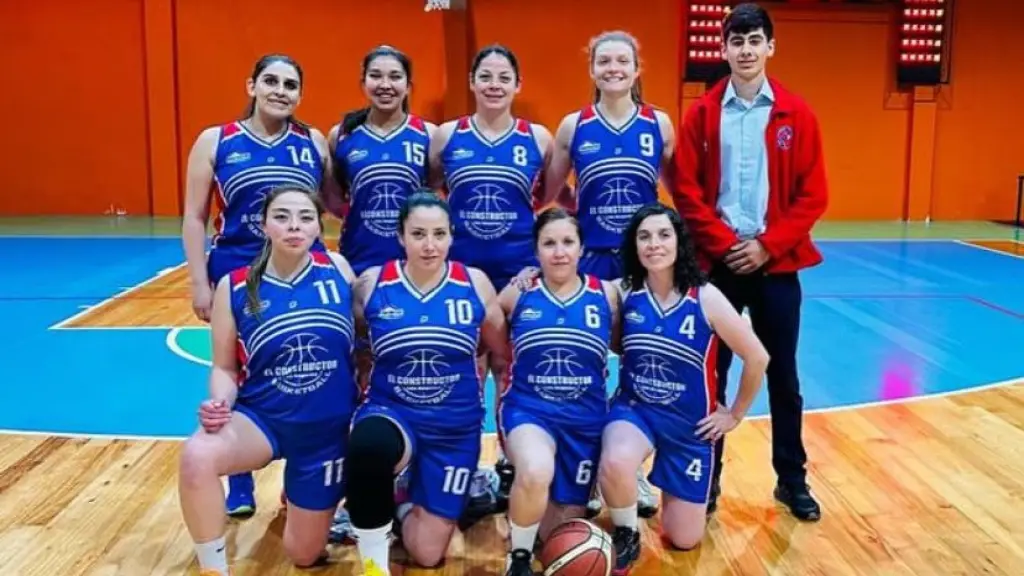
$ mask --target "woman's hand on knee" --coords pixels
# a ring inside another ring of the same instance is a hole
[[[208,399],[201,404],[198,413],[199,422],[203,429],[208,433],[216,433],[231,420],[231,408],[226,401],[220,400]]]

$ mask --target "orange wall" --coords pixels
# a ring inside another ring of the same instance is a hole
[[[237,118],[246,105],[245,81],[256,58],[273,50],[294,55],[304,67],[307,81],[299,116],[326,132],[344,111],[362,105],[358,79],[361,56],[374,45],[391,42],[411,55],[414,62],[413,109],[435,122],[450,116],[453,91],[466,92],[466,72],[452,70],[452,14],[423,13],[421,0],[306,0],[302,9],[281,13],[279,3],[257,0],[242,12],[229,0],[46,0],[44,5],[15,0],[0,3],[0,51],[14,87],[0,92],[0,105],[9,111],[14,135],[0,155],[0,169],[6,177],[0,214],[101,214],[112,206],[136,215],[180,213],[184,162],[195,137],[204,127]],[[772,5],[780,40],[769,71],[806,98],[817,111],[823,128],[832,196],[828,219],[971,218],[1008,218],[1012,214],[1016,174],[1024,171],[1024,149],[1008,136],[1024,131],[1024,113],[1015,101],[1021,82],[1005,71],[1011,62],[1024,61],[1024,44],[1015,41],[1014,23],[1024,17],[1024,2],[975,0],[957,2],[952,85],[941,90],[934,102],[922,103],[895,89],[892,66],[894,11],[884,8],[791,8]],[[514,111],[554,130],[561,117],[592,99],[586,51],[588,39],[606,29],[626,29],[640,39],[645,98],[677,119],[682,93],[679,38],[685,1],[646,0],[644,10],[622,10],[621,0],[590,0],[583,9],[568,0],[472,0],[470,53],[483,44],[501,41],[518,54],[525,82]]]
[[[0,59],[4,64],[4,87],[0,92],[0,109],[5,110],[5,138],[0,151],[0,174],[4,175],[0,214],[46,214],[53,213],[102,214],[113,206],[137,215],[150,212],[145,112],[142,19],[142,0],[84,2],[79,0],[9,0],[0,3]]]

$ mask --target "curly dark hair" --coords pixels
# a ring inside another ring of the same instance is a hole
[[[699,267],[695,248],[688,230],[678,213],[660,202],[656,202],[641,207],[632,217],[624,234],[621,252],[624,266],[623,287],[630,290],[638,290],[643,288],[648,271],[641,263],[637,247],[637,235],[642,222],[649,217],[661,215],[667,216],[673,227],[677,240],[677,254],[673,269],[673,284],[683,294],[693,287],[702,286],[708,282],[707,276]]]

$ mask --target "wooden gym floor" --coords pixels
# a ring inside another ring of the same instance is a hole
[[[722,500],[700,548],[685,553],[662,548],[657,517],[643,526],[645,550],[634,575],[689,574],[1024,574],[1024,369],[1020,343],[1024,341],[1024,294],[1018,286],[1024,267],[1018,241],[985,231],[985,241],[883,239],[822,242],[827,264],[805,275],[805,315],[801,357],[807,414],[804,436],[810,458],[809,481],[824,510],[821,523],[801,524],[773,502],[769,430],[763,393],[751,419],[732,434],[727,450]],[[14,274],[0,290],[0,310],[8,329],[0,332],[5,381],[0,393],[0,527],[1,575],[197,575],[191,541],[181,520],[175,485],[180,439],[194,428],[194,410],[205,389],[204,329],[192,320],[186,280],[180,267],[180,241],[173,238],[29,238],[5,233],[0,225],[0,265]],[[229,523],[229,549],[237,576],[292,574],[358,574],[355,547],[331,547],[332,566],[304,572],[290,567],[281,547],[280,464],[257,473],[258,512],[251,520]],[[500,575],[507,533],[503,517],[494,516],[455,537],[444,569],[433,571],[404,567],[402,551],[395,551],[394,574]],[[494,437],[486,438],[483,464],[493,463]],[[59,261],[40,259],[37,254],[63,254]]]

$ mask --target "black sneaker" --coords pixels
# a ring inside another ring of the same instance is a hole
[[[532,568],[532,555],[529,551],[521,549],[516,549],[511,552],[508,557],[505,576],[534,576],[534,572]]]
[[[780,502],[787,506],[795,517],[803,521],[808,521],[815,522],[821,519],[821,511],[819,505],[810,493],[809,488],[805,485],[791,486],[779,483],[776,487],[774,493],[774,497]]]
[[[638,559],[641,551],[639,531],[631,528],[620,526],[615,528],[613,535],[613,540],[616,556],[614,569],[612,571],[613,576],[626,576]]]

